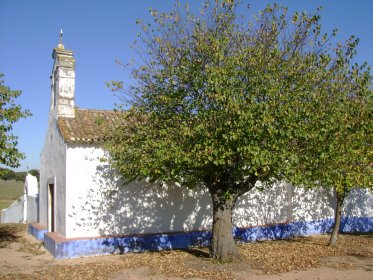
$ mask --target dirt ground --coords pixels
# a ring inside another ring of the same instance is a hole
[[[22,225],[0,225],[0,279],[73,279],[154,280],[167,279],[171,280],[182,279],[235,279],[272,280],[287,279],[291,280],[342,279],[350,279],[369,280],[373,279],[373,234],[361,235],[341,235],[338,242],[338,246],[331,248],[327,246],[328,236],[318,236],[280,241],[270,241],[242,244],[238,245],[242,258],[231,262],[221,263],[208,259],[208,250],[197,248],[181,250],[81,258],[65,260],[56,260],[45,250],[42,244],[26,233],[26,227]]]

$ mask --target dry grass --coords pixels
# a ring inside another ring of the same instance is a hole
[[[23,194],[24,184],[23,182],[16,181],[12,180],[6,181],[0,179],[0,201],[13,201],[17,199]]]
[[[45,254],[45,251],[41,250],[41,249],[43,246],[43,242],[37,242],[31,243],[25,239],[26,238],[21,237],[18,242],[22,244],[18,250],[18,251],[27,253],[33,255],[33,256]]]
[[[5,248],[9,247],[12,243],[16,242],[20,244],[18,251],[24,252],[33,255],[40,255],[45,253],[45,251],[40,250],[43,245],[43,242],[30,242],[21,235],[27,230],[27,225],[23,224],[0,224],[0,248]]]
[[[4,248],[9,246],[11,243],[19,241],[21,237],[22,231],[23,233],[26,229],[26,225],[22,224],[1,224],[0,227],[0,248]]]

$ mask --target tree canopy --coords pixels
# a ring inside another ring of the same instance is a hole
[[[335,29],[329,35],[321,32],[319,9],[314,14],[298,13],[288,16],[286,8],[275,5],[266,7],[253,22],[237,12],[240,5],[231,1],[206,1],[199,15],[195,15],[178,2],[171,13],[161,13],[152,9],[153,24],[139,22],[143,29],[137,48],[142,60],[130,69],[136,83],[128,87],[121,82],[113,82],[114,89],[122,93],[122,109],[130,107],[126,112],[106,144],[111,156],[112,163],[128,182],[145,179],[154,182],[178,183],[186,187],[205,186],[211,194],[213,207],[213,226],[211,252],[214,258],[223,259],[237,254],[232,235],[232,212],[237,198],[254,188],[258,181],[270,185],[278,180],[311,182],[295,167],[316,159],[321,155],[310,153],[302,157],[303,151],[318,143],[309,139],[321,139],[326,136],[320,129],[321,116],[332,124],[332,111],[329,103],[347,94],[346,89],[351,82],[356,82],[356,91],[365,91],[368,84],[364,77],[368,75],[361,72],[354,76],[348,74],[350,60],[355,52],[356,40],[352,37],[343,44],[332,44],[331,40],[336,34]],[[334,117],[334,127],[337,131],[340,114]]]
[[[336,195],[335,218],[334,228],[329,245],[335,245],[340,225],[344,200],[353,189],[368,189],[373,190],[373,114],[373,91],[371,87],[372,76],[365,64],[360,66],[356,64],[349,67],[350,63],[349,59],[343,62],[347,64],[344,71],[339,72],[336,76],[335,83],[347,76],[350,82],[346,82],[344,88],[329,97],[322,112],[318,114],[314,125],[320,132],[305,140],[299,154],[302,164],[293,167],[293,172],[300,172],[293,182],[301,186],[312,187],[326,187],[332,189]]]
[[[4,75],[0,73],[0,164],[15,168],[19,166],[19,160],[24,158],[24,156],[17,148],[18,140],[17,136],[12,134],[13,124],[21,118],[27,117],[31,115],[28,110],[22,110],[21,106],[15,103],[17,98],[21,95],[21,91],[16,91],[12,90],[4,84],[3,77]]]
[[[13,179],[17,178],[16,177],[16,173],[13,170],[5,168],[1,168],[0,166],[0,179],[5,180],[3,181],[7,181]]]

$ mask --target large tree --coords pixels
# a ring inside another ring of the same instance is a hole
[[[15,100],[21,95],[21,91],[15,91],[6,86],[2,78],[4,75],[0,73],[0,164],[15,168],[19,166],[19,160],[24,158],[24,156],[17,148],[18,141],[16,136],[12,134],[13,124],[19,120],[20,118],[24,118],[31,115],[28,110],[22,110],[20,105],[16,104]]]
[[[128,182],[145,179],[154,182],[178,183],[191,189],[198,185],[206,187],[211,195],[213,208],[213,224],[211,246],[211,256],[218,259],[224,259],[238,254],[232,234],[232,212],[237,199],[252,189],[258,181],[270,185],[276,181],[304,175],[300,172],[292,172],[291,168],[306,159],[298,155],[304,141],[310,137],[322,136],[317,128],[309,126],[324,108],[323,100],[327,100],[332,87],[336,92],[343,89],[348,79],[335,84],[333,73],[347,65],[339,62],[345,49],[353,46],[351,39],[345,44],[330,45],[330,40],[336,34],[321,34],[319,10],[314,14],[298,13],[288,16],[286,7],[269,6],[258,15],[254,23],[248,22],[246,17],[236,12],[243,7],[230,1],[206,1],[199,15],[195,15],[177,2],[174,11],[167,14],[152,10],[154,22],[150,25],[139,21],[143,28],[137,48],[142,59],[130,68],[136,83],[128,88],[121,82],[113,82],[114,89],[122,93],[123,101],[121,109],[127,109],[107,143],[113,164]]]

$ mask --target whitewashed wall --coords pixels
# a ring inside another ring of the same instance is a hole
[[[336,204],[335,197],[331,189],[326,189],[322,188],[318,189],[313,189],[293,188],[291,200],[292,204],[292,220],[296,221],[303,220],[309,221],[322,219],[334,216],[334,208]]]
[[[25,179],[24,186],[24,222],[30,223],[33,222],[37,222],[38,220],[38,198],[39,194],[37,178],[31,174],[27,174]]]
[[[56,231],[64,237],[66,233],[66,165],[66,148],[67,146],[63,139],[56,122],[56,109],[55,109],[49,113],[49,120],[48,129],[45,140],[43,149],[41,154],[40,173],[40,185],[39,208],[39,223],[43,226],[48,227],[48,183],[54,183],[55,187],[55,211]]]
[[[85,145],[69,145],[67,150],[66,205],[66,237],[86,237],[106,235],[148,233],[166,232],[211,229],[212,218],[212,208],[209,193],[205,190],[192,191],[176,186],[168,187],[142,183],[134,183],[124,186],[115,180],[114,171],[99,159],[104,158],[104,152],[101,148]],[[270,188],[254,189],[239,199],[236,204],[233,221],[236,226],[245,227],[264,225],[304,220],[309,221],[333,217],[334,197],[332,192],[324,189],[316,190],[305,190],[301,188],[295,188],[289,184],[282,183]],[[351,195],[350,201],[360,202],[346,205],[345,215],[355,215],[373,216],[373,194],[363,191]]]
[[[237,202],[234,217],[235,226],[246,227],[300,221],[314,221],[334,217],[334,209],[336,204],[335,195],[331,189],[322,188],[316,189],[306,189],[298,187],[293,187],[291,184],[281,183],[271,188],[265,188],[262,190],[254,189],[240,198]],[[352,191],[345,200],[343,215],[353,217],[373,217],[373,192],[366,190],[357,189]]]
[[[145,183],[139,184],[134,183],[124,187],[114,179],[114,172],[104,163],[99,160],[105,156],[103,150],[97,147],[91,147],[75,145],[68,147],[67,154],[67,190],[66,194],[68,227],[66,233],[66,237],[73,237],[141,233],[148,233],[178,231],[211,228],[211,212],[210,199],[207,192],[195,192],[176,187],[161,187]]]
[[[278,184],[270,188],[261,186],[261,184],[257,182],[256,188],[239,198],[236,203],[233,220],[234,224],[239,227],[246,227],[288,222],[291,220],[291,200],[292,186],[288,184]]]
[[[345,215],[347,215],[357,217],[373,217],[373,192],[365,189],[357,189],[352,191],[345,201],[344,210]]]
[[[170,187],[139,183],[122,186],[114,178],[114,172],[103,162],[99,160],[105,157],[103,150],[97,147],[82,145],[69,145],[67,152],[67,178],[66,202],[67,220],[66,237],[74,237],[125,234],[179,231],[207,229],[211,229],[211,222],[212,208],[209,195],[206,190],[193,191],[175,186]],[[280,223],[301,220],[315,220],[333,216],[333,210],[334,202],[332,193],[326,190],[307,190],[295,188],[288,184],[279,184],[273,188],[265,188],[261,191],[255,189],[245,195],[237,201],[233,220],[236,226],[244,227]],[[367,215],[370,211],[364,210]]]
[[[2,210],[1,215],[1,223],[23,223],[24,221],[24,195],[22,195],[16,200],[7,208]]]
[[[27,196],[27,223],[31,223],[39,221],[38,220],[38,200],[39,202],[38,196]]]
[[[38,206],[38,187],[37,178],[31,174],[27,174],[24,184],[24,194],[22,195],[16,200],[7,208],[2,210],[1,217],[1,223],[17,223],[36,222],[38,214],[37,212]]]

